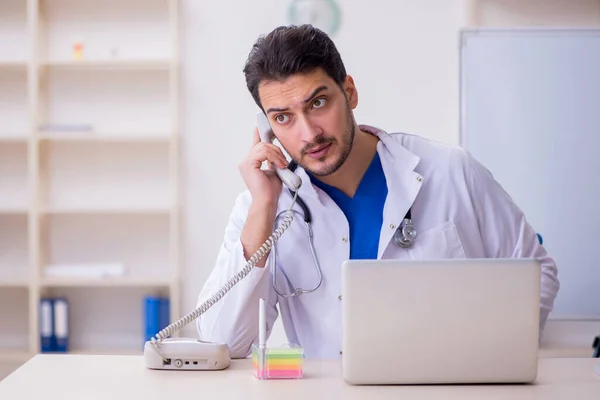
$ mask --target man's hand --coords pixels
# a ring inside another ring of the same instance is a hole
[[[244,181],[252,197],[253,203],[260,203],[264,205],[269,205],[276,204],[281,191],[282,183],[273,170],[271,164],[275,164],[278,168],[285,168],[288,163],[281,149],[274,144],[261,142],[257,128],[255,128],[252,147],[246,158],[238,165],[239,170]],[[262,170],[261,168],[263,161],[268,161],[268,170]]]
[[[244,251],[244,255],[247,261],[258,250],[271,235],[276,215],[279,196],[282,188],[282,182],[273,170],[271,164],[284,169],[287,165],[287,161],[281,149],[273,144],[261,142],[257,129],[255,129],[252,147],[248,155],[238,166],[243,179],[252,197],[252,201],[244,228],[241,235],[241,241]],[[268,253],[255,266],[264,267]],[[262,170],[261,166],[264,161],[268,161],[268,170]]]

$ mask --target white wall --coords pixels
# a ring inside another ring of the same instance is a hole
[[[539,25],[587,25],[600,23],[600,2],[591,0],[504,0],[500,1],[436,0],[411,1],[407,0],[336,0],[342,10],[342,21],[340,29],[334,38],[349,72],[355,79],[359,93],[359,105],[355,113],[359,123],[373,124],[387,130],[411,132],[442,141],[458,143],[458,83],[457,30],[471,21],[490,26]],[[229,0],[211,1],[183,0],[183,87],[182,110],[184,134],[183,148],[185,193],[184,236],[185,240],[183,310],[195,307],[198,292],[212,268],[235,196],[244,188],[237,170],[237,164],[249,149],[257,109],[245,86],[242,70],[247,54],[257,36],[287,22],[287,8],[292,0],[256,0],[249,2]],[[276,343],[285,340],[279,325],[273,333]],[[195,334],[191,324],[183,331],[189,335]]]

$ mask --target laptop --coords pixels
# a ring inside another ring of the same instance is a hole
[[[390,384],[460,384],[483,383],[530,383],[537,378],[539,333],[541,263],[534,259],[443,259],[439,260],[348,260],[342,265],[342,296],[343,328],[342,360],[343,378],[347,383],[359,385]]]

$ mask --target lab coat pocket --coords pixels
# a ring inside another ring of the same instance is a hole
[[[457,228],[452,221],[447,221],[439,225],[433,227],[417,235],[413,248],[409,249],[409,257],[414,260],[421,259],[436,259],[459,258],[466,258],[465,252],[461,243]]]

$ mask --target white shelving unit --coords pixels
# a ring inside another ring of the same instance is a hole
[[[39,304],[43,296],[60,296],[69,299],[70,348],[73,353],[133,354],[142,352],[144,334],[143,297],[150,294],[170,297],[171,322],[180,316],[179,235],[179,138],[178,103],[179,61],[178,42],[179,0],[0,0],[0,361],[23,361],[40,351]],[[89,267],[100,264],[122,265],[124,274],[107,278],[48,276],[45,267],[56,264]]]

